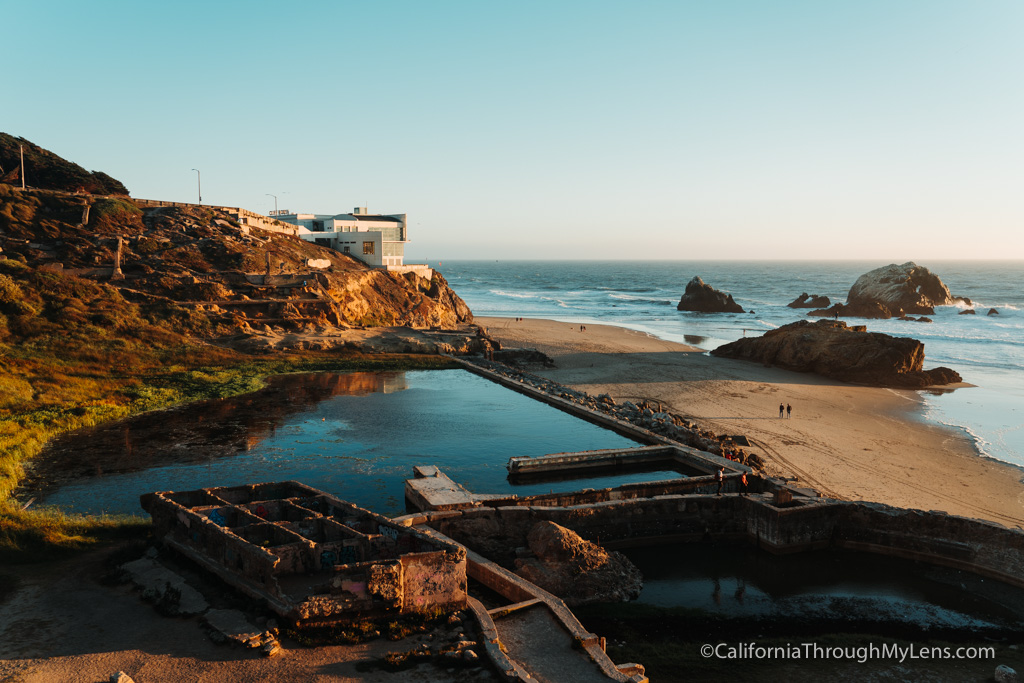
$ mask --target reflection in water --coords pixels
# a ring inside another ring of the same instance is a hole
[[[50,482],[58,483],[83,477],[126,472],[173,464],[203,462],[252,450],[273,434],[289,416],[307,411],[324,400],[337,396],[363,396],[375,393],[390,393],[408,388],[405,372],[357,372],[353,373],[314,373],[283,375],[269,378],[267,388],[257,392],[227,399],[203,401],[172,409],[150,412],[124,420],[63,435],[49,443],[36,460],[28,487],[39,488]]]
[[[138,512],[138,494],[156,490],[189,490],[201,487],[295,479],[388,515],[403,512],[403,484],[416,464],[435,464],[473,492],[510,492],[505,464],[510,456],[534,456],[564,451],[636,447],[637,443],[461,370],[394,373],[323,373],[275,377],[266,390],[235,398],[198,403],[68,435],[49,447],[39,460],[34,488],[45,502],[84,512]],[[572,481],[539,483],[514,488],[519,495],[578,489]],[[589,487],[661,478],[639,473],[588,480]]]
[[[813,620],[899,624],[927,628],[972,628],[1019,623],[1024,610],[1024,591],[955,570],[863,553],[836,551],[812,551],[779,557],[744,545],[683,544],[623,550],[644,575],[644,587],[636,604],[667,608],[695,609],[726,619]]]

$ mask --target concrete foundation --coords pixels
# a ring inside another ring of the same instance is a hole
[[[250,596],[265,600],[274,611],[300,627],[327,625],[340,622],[414,612],[452,611],[466,608],[466,549],[454,543],[439,540],[295,481],[243,486],[145,494],[141,505],[152,517],[155,536]]]
[[[714,495],[709,477],[629,485],[613,489],[591,490],[510,499],[474,500],[460,508],[442,505],[438,511],[409,516],[411,523],[426,523],[449,537],[499,562],[511,559],[515,548],[526,545],[526,535],[539,521],[551,521],[571,529],[587,540],[612,548],[666,541],[742,539],[776,554],[831,547],[875,553],[954,567],[1024,588],[1024,531],[981,520],[865,502],[838,501],[810,496],[774,481],[749,477],[753,494],[737,495],[737,475],[726,476],[723,496]],[[411,502],[427,499],[415,494],[420,479],[407,480],[407,499]]]

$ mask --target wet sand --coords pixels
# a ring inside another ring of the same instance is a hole
[[[901,507],[942,511],[1024,528],[1024,470],[979,456],[968,436],[953,429],[927,423],[921,418],[918,392],[857,386],[737,360],[714,358],[693,347],[658,339],[645,333],[606,325],[581,325],[547,320],[480,317],[476,321],[507,347],[534,347],[554,358],[556,368],[532,370],[536,373],[590,394],[608,393],[618,401],[645,399],[656,401],[718,433],[745,434],[769,460],[769,474],[797,477],[797,484],[812,487],[833,498],[880,502]],[[779,403],[793,405],[792,417],[779,419]]]

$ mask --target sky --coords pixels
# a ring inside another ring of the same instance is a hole
[[[203,202],[267,212],[277,208],[330,215],[366,205],[372,212],[409,214],[406,262],[447,259],[853,259],[906,260],[1024,258],[1024,2],[1013,0],[699,1],[437,1],[219,2],[0,1],[5,52],[0,131],[25,138],[91,170],[102,170],[126,184],[133,197],[196,202],[200,177]]]

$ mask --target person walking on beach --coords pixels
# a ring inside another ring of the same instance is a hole
[[[717,484],[717,490],[716,495],[721,497],[723,488],[724,478],[724,467],[720,467],[715,476],[715,480]]]
[[[779,410],[779,418],[783,418],[785,409],[783,404],[780,403]]]
[[[792,406],[789,404],[787,404],[786,407],[787,419],[791,418]]]
[[[742,488],[741,493],[742,496],[748,496],[748,482],[746,472],[744,472],[741,477],[740,483]]]

